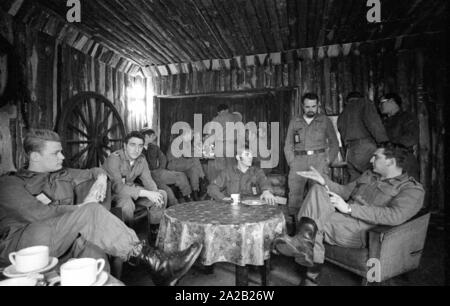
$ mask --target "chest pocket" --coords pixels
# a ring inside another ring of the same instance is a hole
[[[294,144],[299,144],[304,142],[303,129],[302,127],[298,127],[298,126],[294,129],[293,138],[294,136],[293,142],[294,140]]]
[[[396,196],[398,195],[399,191],[397,188],[388,184],[380,184],[376,186],[376,193],[373,200],[373,205],[378,206],[383,206],[381,207],[387,206],[390,201]]]
[[[53,200],[52,204],[59,205],[73,205],[74,203],[74,191],[73,193],[74,186],[72,185],[72,181],[68,180],[55,180],[55,181],[51,187],[52,191],[53,199],[51,200]]]

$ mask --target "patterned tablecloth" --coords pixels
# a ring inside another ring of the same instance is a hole
[[[269,205],[249,206],[242,204],[235,206],[229,204],[212,201],[203,201],[180,204],[167,209],[161,222],[157,243],[159,247],[168,252],[181,250],[186,248],[194,242],[198,241],[203,243],[203,249],[199,257],[202,264],[210,265],[216,262],[229,262],[240,266],[249,265],[264,265],[264,261],[270,257],[270,246],[272,241],[277,235],[285,233],[285,222],[284,215],[278,207]]]

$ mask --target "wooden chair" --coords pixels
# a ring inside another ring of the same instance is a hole
[[[419,267],[420,261],[424,246],[430,217],[430,212],[426,213],[420,213],[415,217],[401,225],[395,226],[378,226],[368,231],[368,243],[366,248],[360,249],[353,249],[325,244],[325,259],[329,262],[357,274],[363,278],[362,285],[368,285],[367,274],[372,266],[368,266],[368,262],[370,258],[378,259],[381,265],[380,282],[384,282],[392,278],[415,269]]]

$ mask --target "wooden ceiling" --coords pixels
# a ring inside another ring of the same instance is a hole
[[[446,0],[382,0],[382,23],[371,24],[366,21],[366,14],[369,9],[366,5],[367,0],[82,0],[82,22],[71,24],[88,36],[141,66],[192,62],[209,59],[225,59],[237,56],[279,52],[302,48],[390,38],[402,35],[444,31],[446,10]],[[45,10],[49,10],[64,18],[68,9],[66,0],[24,0],[31,1]],[[18,0],[1,0],[12,3]]]

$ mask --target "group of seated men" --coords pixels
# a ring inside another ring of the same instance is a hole
[[[144,264],[148,268],[155,285],[173,285],[190,269],[202,250],[201,243],[194,243],[188,248],[179,252],[168,254],[139,240],[135,232],[125,224],[132,223],[135,205],[149,206],[153,225],[159,224],[168,200],[168,185],[175,183],[189,202],[191,191],[181,168],[165,169],[159,148],[154,144],[156,135],[153,131],[132,132],[125,137],[122,149],[111,154],[100,168],[81,170],[64,168],[61,141],[57,133],[46,130],[33,130],[25,137],[23,147],[28,159],[27,166],[15,174],[0,178],[0,264],[7,264],[9,253],[33,245],[48,245],[52,256],[60,258],[81,257],[103,257],[107,255]],[[366,172],[357,180],[345,186],[336,184],[313,168],[297,174],[318,183],[311,187],[297,216],[297,231],[293,237],[284,235],[273,240],[274,251],[295,258],[297,263],[307,267],[303,280],[303,284],[316,284],[324,256],[323,242],[347,247],[360,248],[365,246],[364,233],[376,225],[395,225],[403,223],[415,215],[422,207],[424,191],[421,185],[403,171],[403,166],[407,153],[401,148],[387,143],[375,152],[371,161],[374,169]],[[213,200],[227,201],[232,193],[259,197],[272,205],[276,204],[270,184],[262,169],[252,166],[253,155],[250,150],[244,148],[237,152],[235,165],[221,172],[208,186],[208,194]],[[111,182],[113,205],[122,208],[124,223],[100,204],[105,196],[108,178]],[[96,179],[86,198],[76,203],[72,191],[86,180]]]

